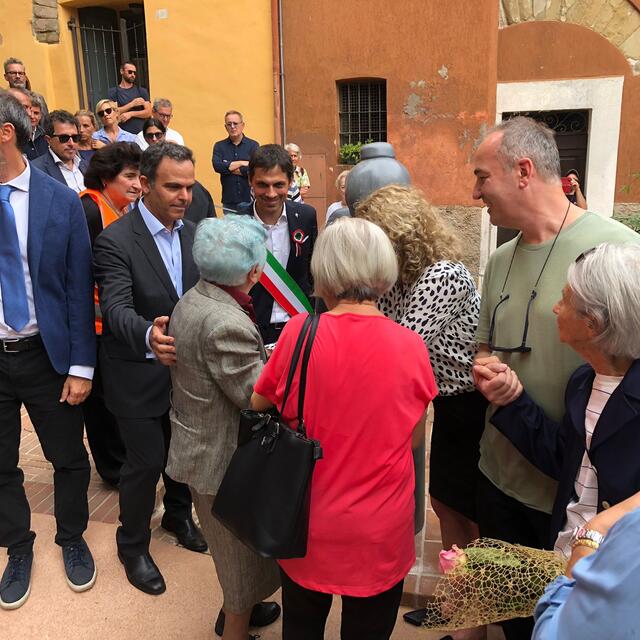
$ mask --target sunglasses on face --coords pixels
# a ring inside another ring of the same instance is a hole
[[[161,132],[151,132],[153,133],[148,133],[144,134],[144,138],[148,140],[159,140],[165,135]]]
[[[19,71],[10,71],[6,72],[7,75],[18,76],[24,76],[26,75],[25,72]]]
[[[65,144],[71,139],[75,143],[79,142],[81,137],[80,134],[55,134],[50,137],[56,137],[61,143]]]
[[[106,109],[97,112],[97,115],[102,118],[105,114],[108,115],[109,115],[114,111],[113,108],[104,108]]]

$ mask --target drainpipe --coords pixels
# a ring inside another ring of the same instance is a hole
[[[282,0],[271,0],[272,30],[273,72],[274,94],[274,131],[276,144],[285,144],[286,140],[286,115],[285,92],[284,65],[283,33],[282,14]]]
[[[76,76],[79,104],[81,109],[86,109],[86,104],[82,79],[82,73],[77,34],[77,24],[75,18],[72,17],[68,22],[67,25],[71,33],[71,37],[72,41],[75,67],[76,71]]]

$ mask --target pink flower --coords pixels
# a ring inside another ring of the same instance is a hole
[[[467,559],[464,551],[457,547],[457,545],[453,545],[450,550],[441,550],[439,554],[439,566],[441,573],[446,574],[465,564]]]

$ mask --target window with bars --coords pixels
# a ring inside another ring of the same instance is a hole
[[[387,141],[386,84],[386,80],[365,80],[363,81],[346,81],[338,83],[339,115],[339,127],[340,145],[371,142]]]

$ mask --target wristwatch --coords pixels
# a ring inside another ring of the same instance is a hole
[[[596,549],[601,545],[605,538],[605,536],[597,531],[583,527],[576,527],[573,531],[571,539],[571,546],[573,547],[577,545],[583,544],[592,548]]]

